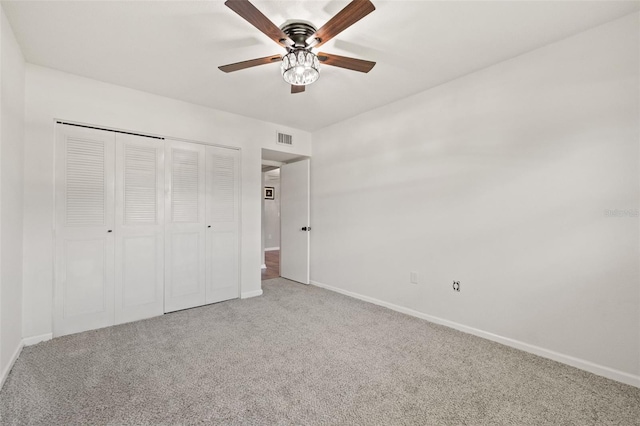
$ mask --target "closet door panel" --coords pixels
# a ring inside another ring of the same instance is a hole
[[[55,261],[54,304],[54,337],[112,325],[114,318],[114,278],[113,274],[114,242],[113,228],[114,224],[114,150],[115,136],[113,132],[109,132],[66,125],[57,125],[56,134]]]
[[[162,314],[164,310],[164,147],[164,141],[146,137],[123,134],[116,134],[116,189],[115,308],[115,324],[133,321]]]
[[[130,236],[122,238],[118,247],[121,258],[121,268],[119,276],[120,284],[118,289],[120,296],[117,300],[120,309],[139,309],[151,303],[154,307],[148,316],[159,315],[163,314],[163,284],[162,280],[163,274],[162,266],[163,260],[163,250],[163,240],[162,236],[150,235],[148,236]],[[136,319],[143,318],[147,316],[139,312]],[[124,322],[121,317],[116,323]]]
[[[63,311],[63,318],[68,319],[91,315],[100,315],[106,311],[107,307],[109,273],[109,242],[104,238],[99,237],[94,239],[84,238],[64,238],[63,260],[61,273],[62,283]]]
[[[209,249],[210,257],[210,263],[207,292],[207,303],[213,303],[240,297],[239,291],[238,256],[238,236],[236,232],[217,232],[210,240]]]
[[[165,313],[206,304],[205,287],[206,268],[205,255],[205,209],[206,205],[205,194],[205,149],[203,145],[174,141],[165,141],[166,172],[165,237]]]
[[[239,164],[240,152],[236,150],[217,147],[206,147],[207,196],[207,282],[206,295],[207,303],[213,303],[239,297]]]
[[[185,231],[175,231],[171,233],[171,241],[172,259],[171,266],[172,274],[171,276],[173,284],[170,293],[171,298],[185,297],[202,294],[202,283],[200,271],[201,267],[201,263],[199,254],[203,245],[202,236],[200,231],[191,232]],[[204,304],[204,300],[199,299],[193,303]]]

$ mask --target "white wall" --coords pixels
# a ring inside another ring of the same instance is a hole
[[[209,143],[242,148],[241,170],[242,190],[241,291],[245,296],[261,294],[260,272],[261,260],[261,148],[268,148],[303,155],[311,155],[311,141],[309,133],[126,88],[108,84],[28,64],[26,71],[26,83],[24,255],[24,320],[23,333],[26,337],[46,334],[52,331],[53,212],[54,120],[59,119]],[[292,133],[296,140],[295,148],[281,147],[275,144],[276,129]]]
[[[22,289],[23,170],[24,102],[24,74],[25,66],[24,59],[3,9],[0,6],[0,31],[1,35],[0,54],[0,170],[0,386],[22,345],[22,311],[21,307]]]
[[[370,298],[475,332],[640,386],[640,348],[639,205],[638,14],[634,14],[313,133],[312,202],[312,282]],[[604,210],[631,209],[633,217],[607,217]],[[419,284],[409,284],[410,271],[419,272]],[[452,291],[452,280],[461,280],[461,293]]]

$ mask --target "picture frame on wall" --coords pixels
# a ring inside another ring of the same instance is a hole
[[[275,192],[274,187],[264,187],[264,199],[273,200],[275,199]]]

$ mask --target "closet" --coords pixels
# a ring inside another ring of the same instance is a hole
[[[165,281],[165,313],[209,303],[213,303],[238,297],[239,205],[239,160],[238,151],[222,148],[168,140],[165,145],[168,170],[166,178],[167,195],[166,200],[166,232],[165,257],[167,261]]]
[[[56,131],[54,335],[58,336],[137,320],[179,310],[239,297],[239,150],[230,149],[63,124],[57,124]]]

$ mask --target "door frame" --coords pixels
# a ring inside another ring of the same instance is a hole
[[[262,148],[261,169],[263,165],[281,168],[280,167],[286,164],[308,159],[312,161],[312,156],[293,154],[291,152]],[[264,258],[264,228],[261,221],[261,265]],[[280,218],[280,248],[280,268],[282,264],[282,231],[283,227],[282,218]],[[264,199],[263,194],[264,182],[262,178],[262,170],[261,172],[261,189],[260,193],[262,208],[264,207]],[[311,282],[310,266],[311,250],[311,244],[309,243],[308,251],[309,263],[308,274],[309,278],[309,282]],[[309,185],[309,197],[311,200],[311,185]],[[311,223],[311,208],[309,214],[309,220]],[[281,187],[280,191],[282,194],[282,180],[280,181]]]

